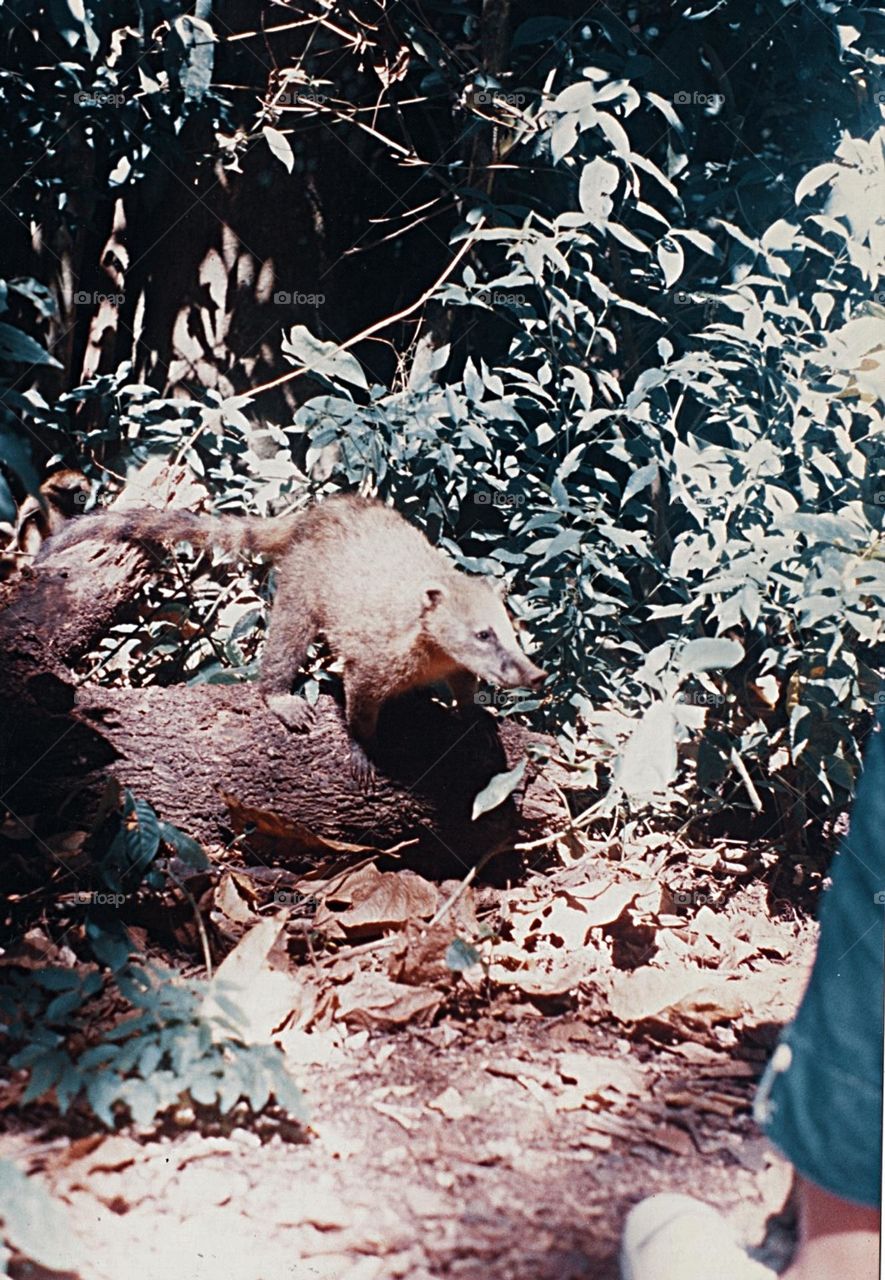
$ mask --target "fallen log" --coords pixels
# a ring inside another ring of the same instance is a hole
[[[374,761],[377,772],[375,789],[366,794],[351,776],[343,715],[331,696],[319,699],[315,724],[307,734],[291,734],[264,705],[254,684],[129,688],[77,687],[67,664],[86,651],[155,570],[150,548],[82,544],[48,559],[14,590],[0,617],[0,800],[15,814],[52,823],[61,812],[68,829],[87,829],[103,798],[109,776],[152,805],[160,816],[211,847],[236,842],[253,859],[309,866],[340,846],[385,850],[405,845],[409,862],[430,874],[456,874],[484,855],[545,833],[562,813],[554,788],[530,759],[517,793],[473,822],[473,800],[494,775],[512,767],[543,739],[511,721],[499,722],[481,706],[463,716],[422,693],[390,703],[382,712]]]

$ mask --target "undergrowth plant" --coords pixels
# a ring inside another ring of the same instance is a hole
[[[51,1099],[63,1115],[75,1102],[87,1107],[109,1129],[127,1121],[144,1127],[182,1105],[197,1104],[227,1114],[242,1099],[258,1114],[270,1100],[295,1117],[304,1116],[300,1094],[286,1068],[283,1055],[273,1043],[254,1043],[248,1031],[248,1019],[237,1003],[238,993],[218,975],[205,982],[133,958],[134,945],[116,909],[137,892],[181,884],[161,854],[167,848],[186,866],[203,870],[209,865],[201,846],[170,824],[160,821],[150,805],[125,791],[120,799],[119,814],[110,814],[107,847],[95,869],[101,891],[85,893],[84,939],[97,962],[75,968],[52,965],[28,970],[9,965],[0,970],[0,1030],[10,1068],[29,1072],[22,1103]],[[104,1012],[108,1029],[96,1032],[97,1012]],[[130,1010],[120,1018],[115,1009],[121,1002]]]
[[[245,1018],[224,984],[187,980],[172,972],[129,962],[112,975],[113,986],[132,1011],[99,1036],[91,1032],[95,996],[105,989],[105,977],[97,970],[84,973],[51,966],[29,973],[7,972],[0,987],[1,1034],[23,1046],[9,1058],[10,1067],[30,1072],[22,1104],[51,1096],[62,1115],[78,1100],[109,1128],[128,1122],[144,1127],[183,1104],[194,1103],[227,1113],[243,1098],[257,1115],[272,1098],[283,1110],[300,1119],[304,1116],[300,1093],[287,1070],[282,1053],[275,1045],[250,1043],[244,1031]]]

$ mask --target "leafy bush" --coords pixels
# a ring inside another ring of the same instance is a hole
[[[226,293],[195,274],[194,297],[137,340],[132,296],[112,342],[94,354],[97,373],[69,359],[61,395],[18,390],[24,351],[11,334],[8,444],[25,473],[30,442],[85,463],[100,480],[161,461],[188,468],[193,502],[211,500],[218,510],[276,511],[303,499],[305,491],[376,488],[468,568],[506,578],[546,663],[557,673],[546,698],[521,705],[559,734],[562,751],[611,799],[689,813],[734,804],[761,809],[795,839],[809,816],[822,821],[849,793],[881,665],[881,11],[840,2],[813,13],[805,7],[733,2],[696,12],[691,4],[607,10],[578,21],[512,4],[510,36],[469,3],[397,11],[382,42],[359,28],[371,57],[356,56],[346,6],[335,6],[336,28],[307,24],[281,55],[258,118],[215,86],[242,81],[218,69],[234,45],[217,42],[172,4],[150,37],[135,9],[70,18],[65,38],[77,86],[99,86],[91,102],[72,102],[63,83],[37,94],[42,65],[13,22],[6,30],[30,74],[3,87],[13,114],[38,138],[51,124],[74,123],[93,166],[75,177],[57,175],[51,153],[30,166],[16,159],[15,214],[75,235],[78,280],[99,272],[85,234],[94,207],[109,235],[118,198],[129,228],[144,227],[144,203],[160,166],[179,166],[201,193],[223,169],[235,202],[260,194],[264,209],[310,204],[313,227],[292,260],[339,258],[328,287],[342,292],[306,323],[259,312],[274,349],[310,375],[292,377],[302,402],[286,414],[276,401],[250,403],[257,365],[244,358],[227,297],[254,321],[256,299],[291,265],[247,254],[229,262]],[[247,678],[253,674],[265,602],[205,560],[180,562],[177,583],[167,580],[147,592],[144,622],[117,629],[99,654],[97,670],[128,680]],[[394,363],[383,364],[377,343],[342,350],[340,337],[386,315],[428,256],[441,276],[452,250],[472,238],[464,264],[437,292],[417,341],[394,324]],[[14,281],[10,322],[45,351],[72,315],[61,283],[42,261],[44,282]],[[170,331],[200,334],[202,369],[217,359],[217,391],[158,377],[170,361]],[[368,247],[353,189],[415,214]],[[395,104],[368,136],[361,111]],[[164,282],[133,272],[145,304]],[[343,159],[328,160],[329,133],[347,140]],[[350,263],[373,261],[355,290]],[[241,278],[264,282],[247,300],[238,291]],[[278,405],[271,420],[256,421],[257,407]]]
[[[453,307],[485,306],[491,293],[522,312],[507,359],[494,367],[467,362],[461,381],[413,386],[361,408],[342,392],[307,402],[295,418],[312,439],[311,459],[347,487],[372,479],[403,509],[454,536],[469,505],[473,522],[468,539],[479,554],[458,556],[467,567],[510,576],[527,603],[544,657],[556,669],[555,717],[567,739],[599,734],[616,759],[629,736],[631,768],[615,765],[616,794],[640,801],[663,797],[676,778],[676,740],[707,724],[694,781],[700,792],[715,796],[739,757],[756,777],[748,802],[769,791],[792,803],[815,798],[819,809],[844,804],[860,761],[856,732],[876,700],[885,582],[880,550],[885,481],[880,454],[883,242],[874,199],[884,180],[881,130],[869,141],[844,138],[833,162],[812,171],[796,190],[798,206],[823,187],[829,192],[822,210],[789,222],[781,218],[756,241],[729,224],[720,229],[746,253],[732,284],[684,300],[705,310],[707,323],[680,355],[665,336],[657,341],[659,360],[625,391],[610,365],[581,367],[569,354],[607,336],[614,354],[613,317],[621,306],[655,319],[650,294],[671,295],[685,267],[683,243],[713,256],[717,248],[706,233],[665,225],[656,242],[659,276],[649,270],[645,303],[624,299],[594,275],[594,244],[611,235],[642,260],[652,247],[624,225],[641,192],[638,175],[648,170],[633,153],[587,160],[580,175],[578,209],[549,224],[479,232],[504,252],[499,274],[446,286],[441,295]],[[599,101],[630,100],[630,86],[596,77],[555,97],[541,119],[553,118],[551,146],[562,121]],[[611,192],[628,181],[619,222],[614,220]],[[704,636],[730,637],[718,650],[697,647]],[[610,705],[641,710],[641,722]]]
[[[252,1044],[246,1029],[249,1022],[218,975],[207,983],[132,961],[133,943],[119,917],[106,910],[106,901],[118,906],[141,886],[155,890],[178,880],[158,856],[165,845],[185,864],[201,870],[209,865],[200,846],[170,824],[160,821],[150,805],[124,791],[118,812],[101,825],[107,847],[95,870],[105,892],[88,895],[84,934],[95,958],[107,971],[49,966],[22,972],[13,966],[0,970],[0,1033],[14,1049],[9,1066],[30,1071],[23,1103],[51,1096],[63,1115],[76,1100],[84,1103],[109,1128],[123,1117],[143,1126],[186,1101],[217,1109],[224,1115],[243,1097],[257,1114],[272,1096],[280,1107],[301,1118],[301,1096],[287,1072],[282,1054],[273,1044]],[[133,1010],[98,1038],[92,1029],[97,999],[111,992]]]
[[[103,975],[94,970],[83,975],[74,970],[51,967],[24,974],[8,970],[0,987],[2,1034],[24,1045],[10,1059],[11,1068],[27,1068],[30,1077],[22,1101],[26,1104],[51,1094],[63,1115],[75,1100],[82,1100],[102,1122],[112,1129],[122,1117],[142,1126],[187,1101],[228,1112],[243,1097],[258,1114],[273,1096],[278,1105],[297,1117],[304,1116],[299,1092],[287,1071],[281,1052],[274,1045],[249,1043],[242,1029],[246,1021],[223,984],[188,981],[170,972],[128,963],[114,974],[114,986],[133,1011],[92,1044],[88,1031],[91,1017],[90,1002],[104,987]]]

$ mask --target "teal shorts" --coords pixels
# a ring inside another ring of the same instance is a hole
[[[852,810],[849,832],[833,862],[831,886],[824,896],[817,953],[810,980],[794,1022],[784,1032],[759,1088],[755,1105],[756,1120],[802,1176],[842,1199],[878,1208],[881,1189],[883,1046],[883,974],[885,967],[885,729],[881,710],[865,752],[863,771]]]

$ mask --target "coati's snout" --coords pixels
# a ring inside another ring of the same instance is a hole
[[[519,662],[513,661],[507,664],[512,670],[509,679],[502,679],[497,682],[501,687],[508,688],[526,687],[535,690],[540,689],[546,681],[548,673],[534,664],[520,652]]]
[[[531,661],[521,649],[510,618],[497,592],[486,580],[455,575],[446,583],[429,583],[424,596],[424,625],[427,636],[457,667],[462,667],[487,683],[503,688],[539,688],[547,678],[547,673]]]

